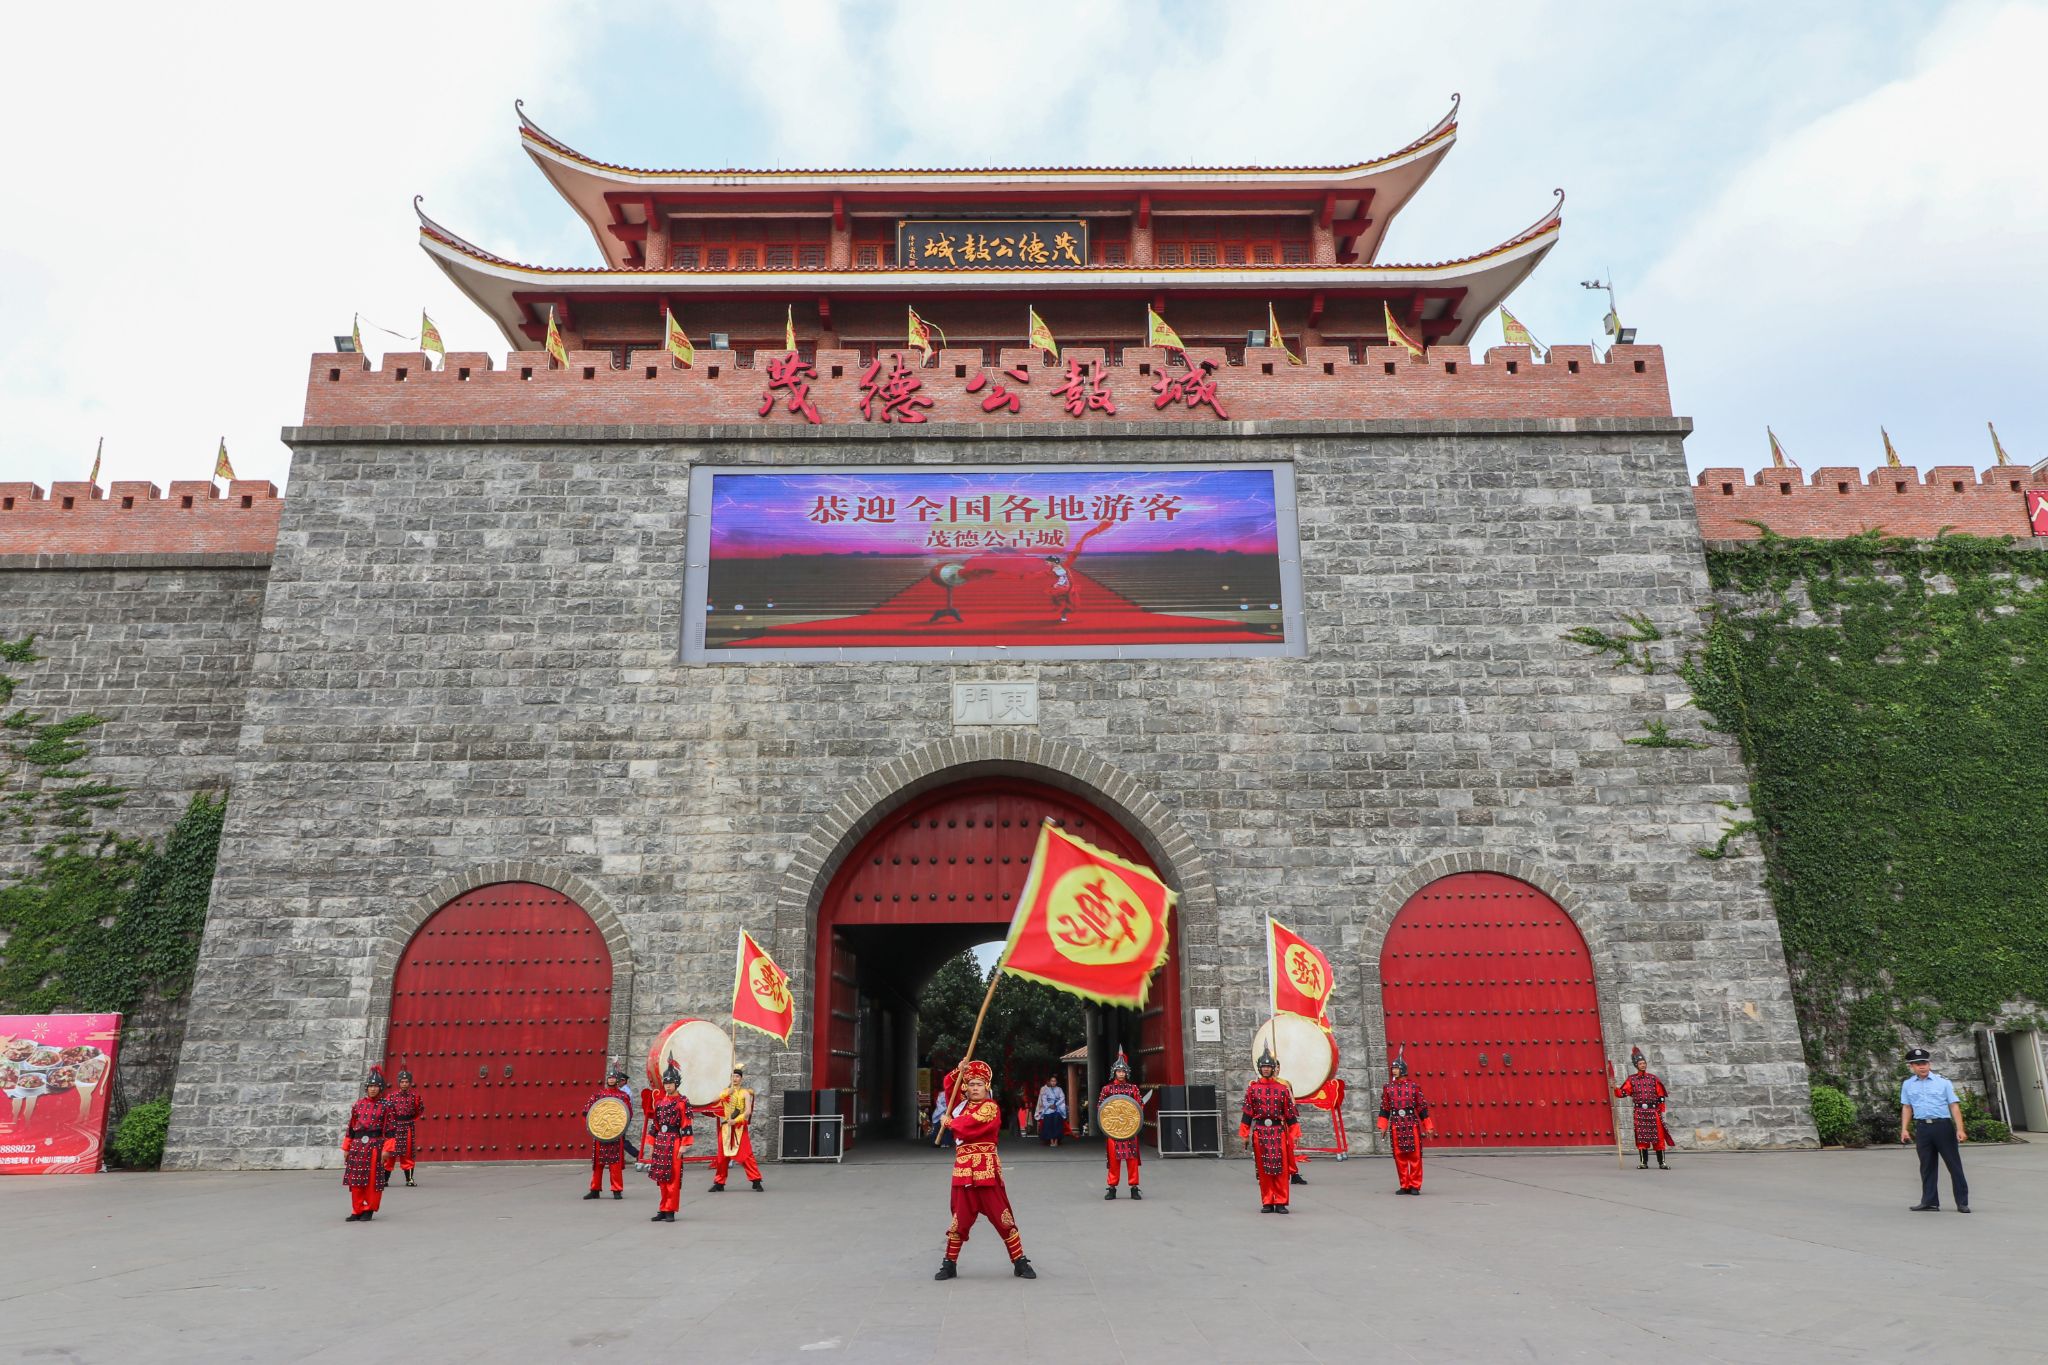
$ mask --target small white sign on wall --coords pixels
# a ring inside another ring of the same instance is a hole
[[[1221,1042],[1220,1010],[1216,1008],[1197,1008],[1193,1010],[1194,1032],[1195,1042]]]
[[[953,685],[952,722],[956,725],[1034,725],[1038,723],[1038,684],[1034,681],[1019,682],[957,683]]]

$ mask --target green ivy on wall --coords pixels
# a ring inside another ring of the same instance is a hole
[[[93,778],[87,737],[103,721],[90,713],[51,721],[24,709],[0,718],[0,811],[5,811],[4,836],[30,850],[25,876],[0,888],[0,1012],[129,1012],[147,993],[171,999],[187,990],[195,967],[225,811],[225,797],[198,793],[162,844],[128,837],[99,825],[99,815],[119,809],[126,790]],[[0,641],[0,665],[39,663],[32,637]],[[10,702],[22,679],[0,671],[0,707]]]
[[[2005,1006],[2048,1007],[2048,620],[2048,556],[2001,540],[1954,536],[1920,543],[1872,535],[1840,541],[1766,539],[1707,555],[1713,585],[1742,604],[1708,613],[1705,637],[1681,668],[1699,705],[1738,739],[1753,778],[1751,804],[1794,982],[1807,1058],[1817,1080],[1872,1095],[1881,1077],[1895,1077],[1902,1043],[1994,1019]]]

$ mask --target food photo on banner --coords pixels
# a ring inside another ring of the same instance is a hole
[[[1017,467],[927,470],[881,468],[744,472],[702,467],[693,472],[683,640],[686,661],[1063,657],[1261,657],[1304,653],[1292,469],[1286,465]]]
[[[6,1104],[0,1111],[0,1174],[65,1174],[97,1172],[102,1166],[109,1083],[112,1078],[122,1015],[116,1014],[0,1016],[0,1089]]]

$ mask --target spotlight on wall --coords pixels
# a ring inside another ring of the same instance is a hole
[[[355,353],[355,348],[352,336],[344,336],[338,335],[334,337],[335,351],[342,353]]]
[[[1267,331],[1260,329],[1255,329],[1247,331],[1246,346],[1253,348],[1266,347],[1270,344]]]
[[[730,335],[722,332],[713,332],[709,334],[708,349],[715,350],[731,350]]]

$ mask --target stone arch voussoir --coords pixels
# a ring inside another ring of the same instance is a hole
[[[365,1068],[382,1058],[388,1037],[393,981],[406,946],[433,914],[463,894],[484,886],[508,882],[523,882],[546,886],[570,898],[588,915],[604,939],[612,958],[613,984],[607,1051],[623,1054],[630,1036],[635,969],[630,939],[611,900],[593,884],[579,876],[541,863],[508,860],[478,865],[443,879],[426,891],[395,906],[386,917],[374,960]]]

